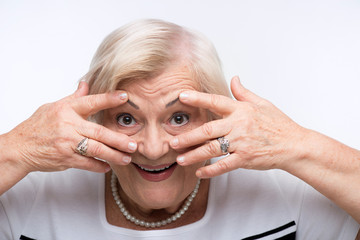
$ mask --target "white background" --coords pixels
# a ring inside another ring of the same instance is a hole
[[[1,0],[0,8],[0,134],[8,131],[27,118],[42,104],[54,101],[72,93],[76,88],[78,79],[85,74],[95,50],[105,36],[116,28],[132,20],[143,18],[160,18],[201,31],[213,41],[222,60],[227,79],[238,74],[245,86],[259,95],[270,100],[298,123],[308,128],[315,129],[360,150],[360,1],[345,0],[341,1],[324,0],[280,1],[258,0],[240,1],[194,1],[170,1],[142,0],[123,1],[117,0],[89,1],[31,1]]]

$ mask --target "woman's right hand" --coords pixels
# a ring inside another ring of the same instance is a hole
[[[6,134],[2,136],[1,149],[6,149],[7,153],[7,161],[11,161],[12,165],[22,170],[25,175],[30,172],[35,171],[59,171],[71,168],[77,168],[97,172],[106,172],[110,170],[108,163],[95,159],[96,158],[103,159],[109,162],[122,165],[128,164],[131,159],[128,153],[134,152],[137,147],[136,142],[126,135],[112,131],[98,124],[85,120],[90,116],[104,109],[116,107],[126,102],[128,97],[126,93],[122,91],[93,95],[87,95],[89,90],[87,83],[81,82],[76,92],[65,98],[53,103],[43,105],[28,119]],[[86,137],[89,138],[86,157],[76,152],[77,144]]]

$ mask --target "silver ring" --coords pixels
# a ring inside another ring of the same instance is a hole
[[[229,154],[228,153],[228,149],[230,145],[230,144],[229,140],[224,137],[221,137],[217,138],[217,139],[220,144],[220,148],[223,155]]]
[[[88,140],[89,140],[86,136],[85,138],[81,140],[77,146],[76,151],[78,153],[83,156],[85,156],[87,152],[88,146]]]

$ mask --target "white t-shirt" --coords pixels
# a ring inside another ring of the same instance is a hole
[[[208,206],[204,217],[197,222],[184,226],[167,230],[159,230],[137,231],[118,227],[108,224],[105,214],[104,194],[105,178],[103,174],[72,169],[63,172],[51,173],[31,173],[14,187],[0,197],[0,239],[76,240],[87,239],[105,240],[126,239],[138,239],[155,240],[169,239],[173,240],[229,239],[294,239],[295,231],[297,239],[355,239],[359,226],[350,216],[312,188],[296,178],[282,171],[276,170],[266,171],[236,170],[218,177],[211,179]]]

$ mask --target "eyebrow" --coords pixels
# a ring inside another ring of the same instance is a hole
[[[177,98],[171,101],[165,105],[165,108],[167,108],[173,105],[178,101],[179,101],[179,97],[177,97]]]
[[[177,97],[177,98],[171,101],[165,105],[165,108],[167,108],[173,105],[177,102],[179,101],[179,97]],[[134,108],[138,110],[141,108],[133,102],[129,99],[128,99],[127,103]]]
[[[128,99],[127,103],[131,106],[138,110],[139,108],[140,110],[139,106],[134,103],[129,99]]]

